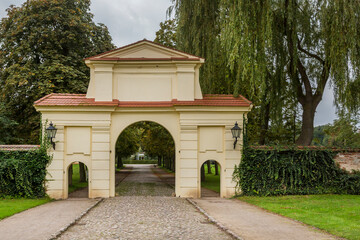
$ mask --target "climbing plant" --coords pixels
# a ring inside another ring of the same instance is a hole
[[[301,149],[294,147],[268,147],[264,148],[250,147],[245,146],[241,163],[236,167],[233,175],[233,179],[237,184],[237,190],[245,195],[259,195],[263,196],[272,195],[313,194],[333,193],[344,194],[360,194],[360,172],[355,172],[351,174],[339,168],[335,163],[333,158],[337,153],[333,151],[324,149],[313,149],[307,148]]]

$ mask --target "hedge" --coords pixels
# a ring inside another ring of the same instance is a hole
[[[46,167],[51,158],[47,153],[46,147],[42,146],[39,148],[34,150],[24,151],[0,151],[0,197],[8,196],[17,197],[24,197],[33,198],[45,196],[45,187]]]
[[[262,196],[279,195],[326,194],[324,193],[345,194],[360,194],[360,172],[349,173],[342,169],[332,160],[337,153],[333,151],[324,149],[310,149],[286,148],[288,149],[276,148],[260,149],[252,147],[245,147],[244,149],[241,163],[236,167],[233,175],[233,179],[237,184],[237,192],[246,195],[258,195]]]

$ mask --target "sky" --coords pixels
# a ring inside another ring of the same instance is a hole
[[[92,0],[91,11],[94,15],[94,21],[97,23],[104,23],[108,28],[114,44],[119,47],[141,40],[145,38],[149,40],[154,40],[155,36],[155,32],[159,29],[159,24],[166,19],[166,10],[171,4],[171,0],[114,0]],[[327,87],[324,93],[323,99],[319,105],[315,117],[315,126],[331,123],[336,117],[333,94],[331,89]],[[5,17],[6,15],[6,9],[12,4],[19,7],[25,0],[0,0],[0,18]]]

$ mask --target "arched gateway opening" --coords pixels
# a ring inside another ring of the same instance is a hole
[[[174,189],[165,191],[157,189],[171,186],[175,187],[175,167],[176,163],[175,150],[175,143],[173,138],[167,129],[156,122],[150,121],[140,121],[130,125],[123,130],[117,139],[115,146],[115,163],[116,167],[115,180],[115,187],[116,195],[166,195],[166,193],[170,196],[174,194]],[[147,191],[151,189],[151,193],[146,191],[146,186],[150,186]],[[166,184],[166,186],[159,186]]]
[[[235,192],[236,183],[231,180],[234,166],[240,164],[242,135],[235,144],[231,131],[236,121],[239,126],[243,126],[243,120],[251,108],[251,102],[240,95],[236,97],[229,95],[202,95],[199,79],[199,69],[205,61],[203,58],[165,47],[147,40],[143,40],[126,46],[85,59],[85,63],[90,69],[90,79],[87,94],[62,94],[52,93],[36,101],[34,105],[37,111],[41,112],[43,126],[48,122],[52,122],[57,129],[54,141],[57,147],[50,150],[53,159],[48,168],[47,194],[56,199],[68,197],[68,167],[70,163],[78,161],[85,163],[88,168],[89,198],[115,197],[116,167],[121,155],[117,154],[116,143],[121,133],[130,125],[143,121],[155,122],[162,126],[170,133],[174,143],[174,161],[158,157],[159,163],[175,170],[175,193],[177,197],[201,197],[200,167],[206,160],[216,160],[221,166],[220,197],[231,197]],[[140,159],[146,155],[139,155]]]
[[[88,168],[84,163],[80,161],[76,161],[69,164],[67,168],[67,192],[69,197],[72,198],[88,198],[89,196],[89,173]]]
[[[219,163],[217,161],[213,160],[206,160],[202,165],[200,169],[201,189],[201,197],[220,197],[221,187],[221,167]]]

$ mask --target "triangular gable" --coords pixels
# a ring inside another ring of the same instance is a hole
[[[142,60],[140,59],[147,60],[158,60],[156,59],[163,60],[194,60],[196,61],[203,60],[202,58],[189,54],[170,48],[161,45],[145,39],[135,43],[113,50],[94,56],[85,59],[88,60]]]

